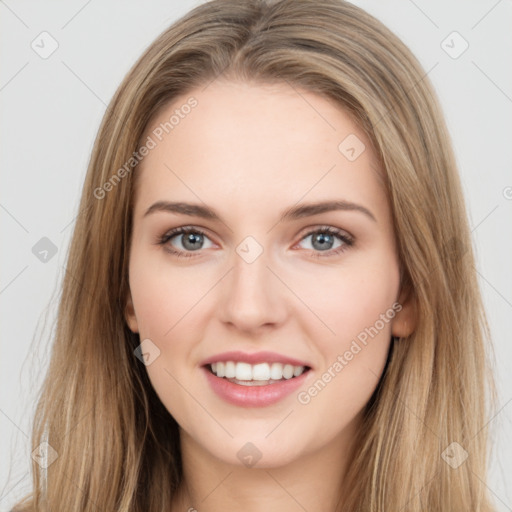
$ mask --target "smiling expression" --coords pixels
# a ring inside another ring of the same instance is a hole
[[[198,104],[155,145],[137,168],[129,274],[130,294],[125,315],[130,329],[161,352],[146,368],[153,387],[188,439],[197,449],[220,461],[241,465],[240,450],[250,442],[261,452],[260,465],[271,467],[292,462],[320,450],[342,450],[349,446],[361,418],[361,413],[376,387],[384,368],[392,335],[407,337],[413,324],[409,306],[404,304],[383,322],[382,317],[399,301],[399,269],[392,218],[379,165],[367,137],[340,106],[319,95],[304,90],[300,94],[286,84],[266,85],[216,80],[205,89],[199,88],[177,98],[160,111],[148,126],[144,140],[193,95]],[[358,352],[353,343],[373,326],[372,334]],[[297,398],[308,395],[307,403]]]

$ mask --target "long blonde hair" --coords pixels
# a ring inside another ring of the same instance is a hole
[[[258,83],[282,82],[329,97],[350,113],[368,135],[384,170],[399,251],[402,282],[417,306],[417,326],[411,337],[393,340],[385,372],[365,411],[364,426],[355,445],[345,485],[344,511],[385,512],[404,510],[409,512],[492,511],[484,485],[487,463],[486,419],[493,387],[486,356],[488,329],[475,274],[473,253],[462,191],[444,119],[427,76],[406,46],[377,20],[359,8],[341,0],[296,0],[266,1],[213,0],[194,9],[161,34],[133,66],[121,84],[106,111],[93,148],[69,252],[50,363],[37,407],[32,435],[32,449],[46,441],[59,456],[46,470],[33,461],[33,490],[14,511],[103,511],[167,512],[182,478],[178,426],[153,391],[143,364],[133,355],[140,338],[129,330],[124,318],[136,164],[127,170],[126,164],[140,145],[148,121],[171,100],[222,75]],[[460,465],[449,464],[450,457],[459,459]]]

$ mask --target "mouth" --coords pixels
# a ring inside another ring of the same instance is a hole
[[[207,384],[217,397],[230,404],[238,407],[247,408],[267,407],[290,398],[301,387],[305,386],[313,373],[311,367],[304,365],[293,365],[289,363],[285,364],[277,362],[264,362],[260,360],[255,364],[237,361],[221,361],[209,362],[201,366]]]
[[[228,382],[242,386],[265,386],[278,384],[286,381],[290,381],[298,378],[311,370],[309,366],[286,364],[275,362],[265,362],[256,364],[252,364],[244,362],[228,361],[219,362],[204,365],[204,368],[211,374]]]

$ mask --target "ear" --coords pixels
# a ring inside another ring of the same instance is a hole
[[[131,331],[135,333],[139,332],[138,328],[138,324],[133,304],[133,301],[131,296],[131,292],[128,290],[126,302],[125,307],[125,319]]]
[[[412,334],[416,328],[417,318],[417,312],[416,303],[409,287],[402,289],[397,302],[402,307],[399,311],[397,307],[397,312],[392,321],[392,336],[405,338]]]

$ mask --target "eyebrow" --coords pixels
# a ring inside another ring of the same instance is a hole
[[[282,212],[279,222],[298,219],[332,211],[354,211],[362,213],[375,222],[376,218],[370,210],[363,206],[355,203],[343,200],[333,200],[324,202],[310,203],[292,207]],[[212,208],[198,204],[181,202],[157,201],[146,210],[144,217],[156,212],[167,212],[199,217],[212,220],[222,221],[221,217]]]

